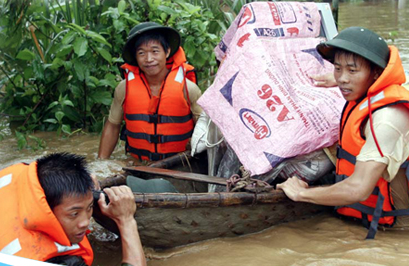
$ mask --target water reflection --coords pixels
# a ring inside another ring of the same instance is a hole
[[[388,43],[397,46],[406,72],[408,77],[409,69],[409,8],[407,0],[392,1],[388,0],[380,0],[376,1],[351,1],[340,3],[339,8],[339,30],[352,26],[363,26],[376,32],[386,39]]]
[[[401,9],[407,8],[406,7],[406,0],[398,0],[398,8]]]
[[[388,265],[405,265],[409,262],[408,247],[407,247],[409,232],[380,232],[375,241],[367,241],[363,240],[367,230],[353,223],[347,222],[328,215],[322,215],[307,220],[290,223],[278,226],[253,235],[231,239],[219,239],[198,244],[194,246],[180,248],[167,253],[176,254],[164,261],[150,261],[148,265],[155,266],[164,265],[171,266],[176,265],[180,266],[189,265],[244,265],[254,266],[267,265]]]

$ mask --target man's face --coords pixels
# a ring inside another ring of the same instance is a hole
[[[166,64],[166,60],[170,53],[170,47],[165,53],[165,51],[159,41],[153,40],[146,43],[140,45],[136,50],[136,58],[139,68],[144,72],[147,77],[154,77],[158,75],[167,71]]]
[[[71,243],[72,244],[76,244],[82,241],[85,236],[86,231],[88,227],[92,213],[93,207],[93,196],[91,191],[85,195],[81,196],[77,196],[73,195],[63,197],[61,204],[54,207],[53,211],[58,220],[62,226]]]
[[[344,98],[348,101],[355,101],[359,99],[365,95],[370,87],[375,81],[377,77],[370,67],[370,63],[362,57],[343,54],[336,54],[334,60],[334,76],[337,83]]]

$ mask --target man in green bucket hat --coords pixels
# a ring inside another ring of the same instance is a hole
[[[126,77],[116,88],[108,119],[102,133],[98,155],[99,158],[106,159],[110,157],[118,141],[122,121],[125,120],[125,126],[121,133],[121,139],[126,141],[125,149],[134,157],[140,160],[155,161],[169,157],[185,150],[193,131],[195,121],[199,117],[202,109],[195,103],[202,93],[196,84],[196,78],[191,65],[187,64],[184,52],[180,45],[181,41],[179,33],[175,29],[160,25],[154,22],[145,22],[137,25],[130,31],[122,54],[125,64],[121,67],[124,71]]]
[[[393,46],[388,46],[384,39],[377,34],[367,29],[360,27],[351,27],[342,31],[333,39],[318,45],[317,50],[323,58],[334,64],[334,77],[342,95],[347,101],[341,116],[340,131],[337,154],[336,177],[336,183],[332,186],[309,188],[307,184],[295,177],[289,179],[285,182],[276,186],[293,200],[331,206],[336,206],[337,213],[344,216],[360,219],[369,230],[368,239],[373,239],[379,224],[386,228],[392,226],[409,228],[409,200],[407,175],[409,151],[409,91],[401,86],[406,80],[404,71],[397,48]]]

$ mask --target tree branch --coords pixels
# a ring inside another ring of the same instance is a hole
[[[43,100],[44,99],[46,94],[43,94],[41,98],[38,102],[34,107],[32,111],[30,112],[26,118],[26,119],[22,125],[24,127],[25,125],[28,121],[31,116],[39,105]]]

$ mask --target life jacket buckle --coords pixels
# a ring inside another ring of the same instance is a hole
[[[161,143],[161,138],[163,135],[156,134],[154,135],[149,135],[149,142],[151,143],[158,144],[156,143]]]
[[[149,115],[149,121],[147,122],[152,123],[156,123],[154,124],[158,123],[159,120],[158,119],[159,115],[158,117],[158,114],[151,114],[153,115]]]
[[[341,148],[339,144],[337,144],[336,147],[336,158],[339,159],[340,159],[340,156]]]

